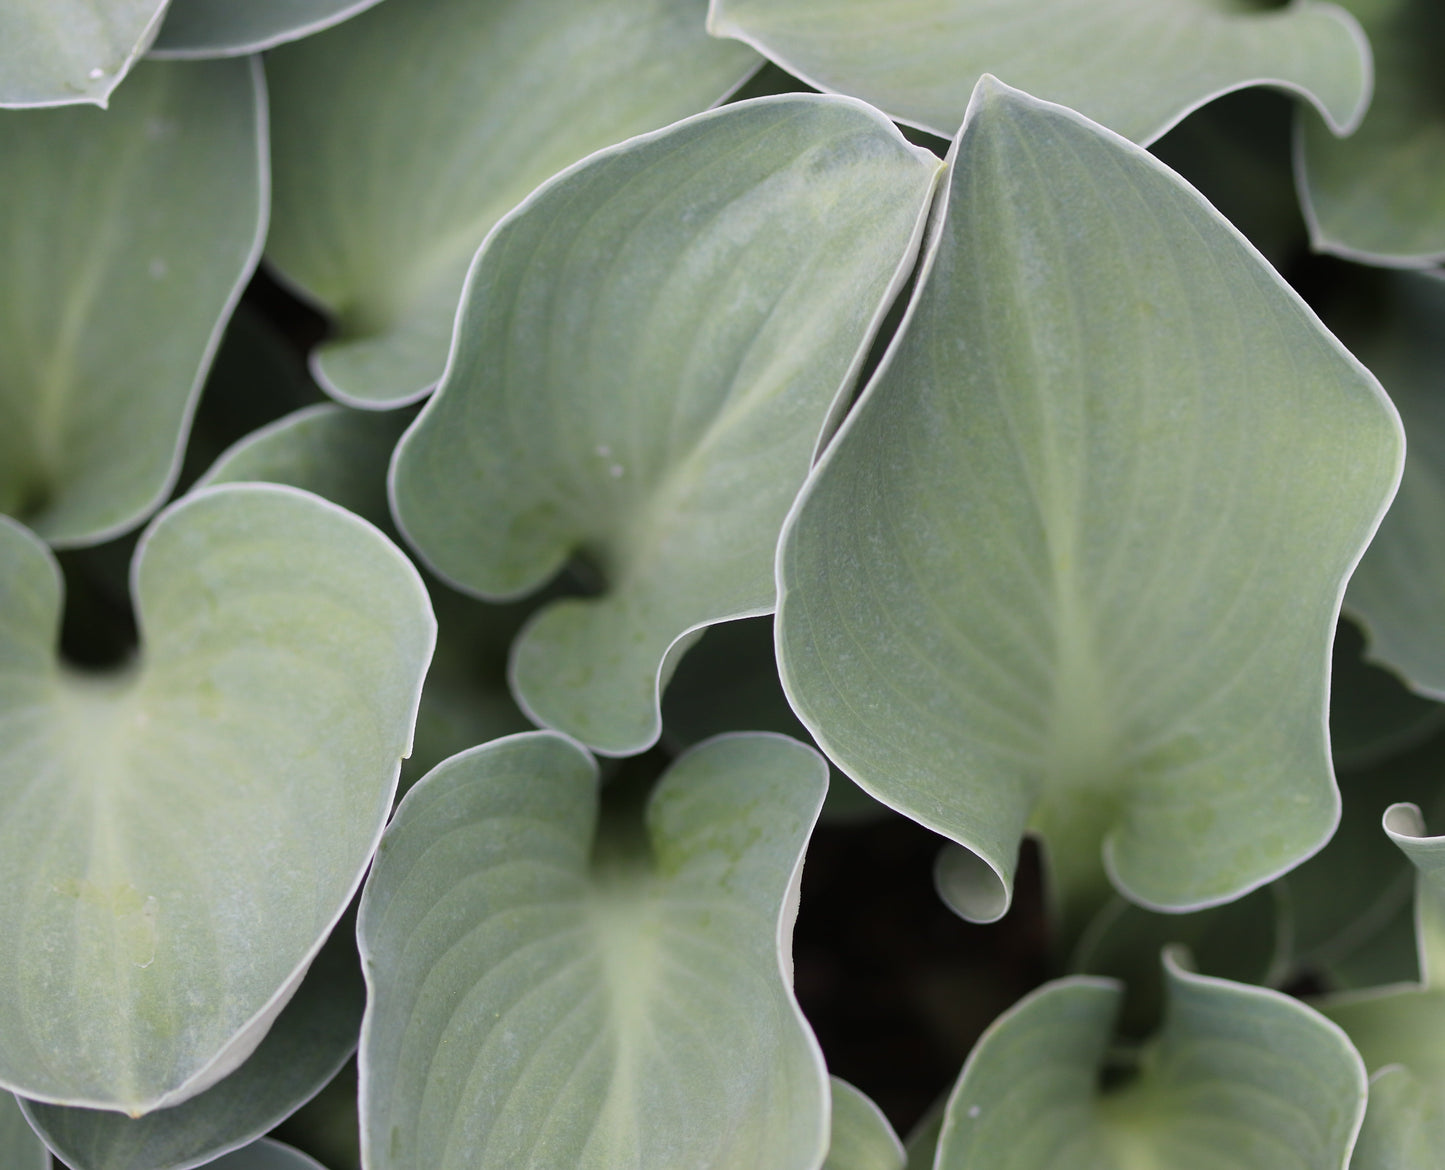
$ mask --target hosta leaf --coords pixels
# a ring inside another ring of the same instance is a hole
[[[856,1088],[837,1077],[830,1077],[832,1115],[829,1148],[822,1170],[905,1170],[905,1152],[902,1143],[876,1104]]]
[[[533,608],[530,604],[488,605],[463,596],[434,580],[427,583],[438,622],[437,646],[426,680],[417,717],[413,755],[403,764],[401,787],[403,791],[443,759],[467,747],[532,727],[513,700],[506,682],[507,651],[512,639]],[[363,412],[326,404],[299,411],[243,439],[220,457],[200,483],[255,481],[283,483],[311,491],[366,518],[389,533],[391,525],[386,495],[386,467],[398,437],[415,412]]]
[[[939,163],[868,108],[850,100],[800,94],[732,105],[602,153],[543,187],[500,226],[477,257],[459,317],[457,341],[442,388],[397,449],[392,484],[396,518],[410,541],[443,577],[482,596],[505,598],[534,590],[579,552],[602,570],[603,595],[550,604],[528,624],[512,650],[512,687],[527,714],[610,755],[640,752],[660,735],[659,693],[692,635],[710,623],[772,611],[775,538],[842,390],[849,389],[879,319],[910,266]]]
[[[208,1164],[208,1170],[325,1170],[318,1163],[306,1155],[290,1147],[269,1139],[263,1139]]]
[[[91,103],[103,106],[152,39],[166,9],[167,0],[7,0],[0,8],[0,108],[22,108]]]
[[[1445,260],[1445,100],[1439,81],[1440,60],[1445,51],[1445,9],[1435,0],[1340,0],[1363,24],[1375,54],[1375,92],[1363,122],[1349,138],[1335,139],[1313,119],[1303,118],[1298,127],[1298,184],[1315,248],[1370,263],[1420,267]]]
[[[699,0],[406,0],[382,5],[332,30],[272,53],[267,62],[274,111],[275,211],[268,253],[285,277],[336,317],[337,334],[316,353],[313,366],[321,383],[342,400],[365,405],[397,405],[421,397],[441,376],[463,280],[474,252],[495,222],[540,182],[593,151],[691,114],[717,101],[756,66],[757,56],[739,45],[713,41],[704,32]]]
[[[1366,628],[1367,656],[1392,668],[1420,693],[1445,700],[1445,279],[1403,272],[1389,275],[1384,290],[1361,289],[1361,300],[1368,294],[1379,315],[1373,327],[1348,323],[1341,334],[1381,378],[1401,414],[1410,444],[1398,495],[1350,583],[1346,604]]]
[[[1272,991],[1192,974],[1166,956],[1168,1000],[1164,1025],[1141,1053],[1133,1080],[1100,1092],[1100,1071],[1108,1067],[1112,1021],[1122,992],[1111,982],[1081,977],[1055,981],[1027,997],[989,1028],[971,1055],[948,1104],[936,1170],[1131,1170],[1156,1167],[1187,1170],[1344,1170],[1365,1109],[1366,1079],[1359,1057],[1340,1030],[1300,1002]]]
[[[1361,1150],[1351,1170],[1429,1170],[1439,1163],[1438,1135],[1445,1133],[1445,956],[1445,837],[1426,837],[1423,817],[1413,804],[1395,804],[1384,814],[1383,823],[1388,836],[1413,864],[1417,872],[1416,923],[1421,984],[1389,987],[1339,995],[1320,1003],[1320,1009],[1348,1033],[1372,1073],[1378,1074],[1371,1084],[1369,1114]]]
[[[1293,866],[1329,838],[1339,810],[1325,733],[1327,663],[1342,585],[1393,492],[1402,453],[1398,422],[1378,386],[1223,218],[1151,156],[1073,113],[984,79],[956,146],[951,191],[901,333],[795,506],[779,550],[779,665],[792,703],[827,754],[870,793],[976,854],[952,899],[969,916],[988,921],[1006,909],[1021,835],[1041,836],[1054,897],[1067,922],[1092,913],[1107,897],[1106,871],[1118,891],[1150,908],[1183,911],[1230,900]]]
[[[161,514],[142,541],[132,573],[143,652],[126,667],[103,676],[83,673],[55,660],[61,586],[53,560],[31,533],[0,520],[0,878],[11,893],[0,905],[0,1084],[34,1100],[143,1113],[195,1096],[234,1069],[259,1043],[359,883],[391,804],[435,630],[422,582],[405,558],[376,529],[314,496],[274,485],[230,485],[192,494]]]
[[[0,1090],[0,1164],[8,1170],[50,1170],[51,1160],[46,1147],[27,1122],[15,1097]]]
[[[366,998],[354,941],[354,924],[348,915],[339,926],[256,1051],[240,1067],[211,1088],[181,1104],[134,1120],[113,1112],[30,1103],[26,1108],[33,1124],[72,1170],[192,1170],[259,1138],[323,1089],[354,1051]]]
[[[581,746],[551,732],[508,737],[451,758],[423,779],[405,798],[388,830],[363,897],[359,929],[370,996],[360,1055],[364,1162],[370,1170],[610,1170],[623,1165],[639,1170],[786,1170],[820,1164],[826,1144],[827,1081],[819,1054],[790,991],[790,941],[802,852],[823,796],[827,771],[817,754],[782,736],[738,735],[713,739],[677,760],[647,801],[645,828],[636,809],[599,815],[595,764]]]
[[[874,103],[896,118],[949,138],[959,128],[974,85],[984,73],[1077,110],[1137,142],[1150,142],[1192,110],[1229,91],[1253,85],[1273,85],[1309,99],[1337,133],[1357,125],[1370,96],[1370,48],[1357,22],[1335,4],[1297,0],[1281,11],[1251,11],[1256,5],[1230,0],[906,0],[881,5],[868,0],[711,0],[708,26],[714,34],[744,40],[794,74],[827,91],[847,93]]]
[[[15,516],[55,545],[95,543],[135,525],[163,500],[175,478],[195,399],[227,318],[258,257],[267,219],[264,97],[258,65],[238,62],[143,64],[108,108],[0,113],[0,511]]]
[[[260,51],[325,30],[375,5],[380,0],[243,0],[172,0],[163,24],[151,50],[152,56],[164,58],[198,58],[236,56]]]

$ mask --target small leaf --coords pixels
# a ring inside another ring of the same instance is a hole
[[[0,1090],[0,1165],[7,1170],[51,1170],[51,1159],[47,1148],[28,1123],[15,1097]]]
[[[1339,813],[1325,730],[1327,667],[1342,587],[1395,489],[1403,449],[1397,420],[1379,387],[1231,226],[1153,157],[1073,113],[984,79],[956,146],[951,185],[907,318],[877,373],[800,496],[779,546],[778,650],[783,683],[796,710],[829,756],[870,793],[976,854],[963,911],[985,921],[1006,910],[1022,834],[1041,836],[1053,900],[1070,932],[1108,900],[1108,885],[1149,908],[1182,912],[1232,900],[1297,864],[1327,841]]]
[[[353,405],[394,406],[419,399],[440,379],[467,264],[494,224],[543,180],[596,150],[708,107],[737,85],[758,63],[752,51],[706,37],[698,0],[406,0],[383,4],[323,34],[273,52],[267,59],[274,121],[275,207],[268,255],[288,280],[337,318],[337,332],[314,356],[313,369],[328,392]]]
[[[255,265],[265,232],[267,197],[264,97],[258,64],[237,61],[194,64],[146,64],[137,69],[108,110],[76,109],[0,114],[0,491],[0,511],[15,516],[56,546],[98,543],[135,525],[162,502],[174,482],[196,398],[230,312]]]
[[[132,1119],[118,1113],[30,1103],[26,1108],[33,1125],[72,1170],[192,1170],[259,1138],[317,1094],[328,1083],[354,1051],[366,999],[356,952],[353,921],[344,918],[259,1047],[237,1070],[206,1091],[177,1106]]]
[[[837,1077],[831,1077],[832,1115],[829,1151],[821,1170],[905,1170],[905,1153],[903,1145],[887,1120],[874,1102],[856,1088]]]
[[[392,471],[395,514],[406,537],[442,577],[485,598],[502,599],[535,591],[579,552],[602,571],[604,594],[550,604],[531,620],[512,649],[511,678],[519,704],[533,718],[612,756],[640,752],[661,734],[659,695],[682,652],[709,623],[771,612],[774,604],[773,555],[777,534],[842,394],[850,388],[880,318],[910,268],[939,164],[866,106],[844,99],[799,94],[731,105],[599,154],[543,187],[498,228],[478,255],[458,320],[457,342],[443,386],[398,448]]]
[[[1437,0],[1339,0],[1363,25],[1375,55],[1375,92],[1362,125],[1347,138],[1339,139],[1325,132],[1314,118],[1302,118],[1298,125],[1298,185],[1315,248],[1368,263],[1423,267],[1445,260],[1445,101],[1439,81],[1440,59],[1445,50],[1445,10]]]
[[[978,78],[988,73],[1050,101],[1069,106],[1141,144],[1158,137],[1192,110],[1225,93],[1253,85],[1271,85],[1306,97],[1340,134],[1357,125],[1370,96],[1370,48],[1357,22],[1334,4],[1297,0],[1284,11],[1256,11],[1235,0],[1097,0],[1084,4],[1068,0],[906,0],[711,0],[709,30],[746,42],[795,75],[824,90],[862,97],[904,122],[950,138],[958,129]]]
[[[1112,1022],[1122,992],[1110,981],[1079,977],[1052,982],[1024,999],[990,1027],[971,1055],[948,1103],[936,1170],[1132,1170],[1137,1167],[1166,1167],[1175,1170],[1344,1170],[1364,1112],[1367,1080],[1359,1057],[1339,1029],[1300,1002],[1272,991],[1191,974],[1166,954],[1167,1010],[1162,1030],[1139,1054],[1137,1068],[1122,1086],[1100,1088],[1101,1071],[1108,1067]]]
[[[88,103],[103,106],[154,37],[167,7],[167,0],[7,0],[0,8],[0,108],[27,108]],[[9,152],[0,148],[0,158]]]
[[[216,487],[187,496],[159,516],[142,540],[131,575],[142,642],[140,658],[108,674],[83,673],[55,660],[54,643],[61,601],[59,575],[45,547],[17,524],[0,521],[0,879],[12,895],[0,903],[0,1084],[35,1100],[143,1114],[196,1096],[236,1068],[262,1039],[358,886],[390,807],[401,759],[408,753],[418,697],[436,631],[423,585],[403,555],[370,525],[310,494],[269,484]]]
[[[1359,300],[1368,299],[1375,316],[1373,325],[1347,320],[1340,332],[1384,382],[1401,415],[1410,444],[1399,492],[1350,583],[1345,603],[1366,629],[1367,657],[1396,671],[1417,691],[1438,700],[1445,699],[1445,281],[1433,276],[1402,273],[1388,276],[1383,290],[1370,286],[1359,289]]]
[[[651,1170],[784,1170],[821,1163],[826,1145],[827,1076],[792,994],[790,947],[802,853],[823,796],[827,772],[817,753],[781,736],[720,736],[678,759],[646,802],[645,823],[635,810],[610,808],[599,826],[596,766],[580,745],[549,732],[514,735],[453,757],[428,775],[405,797],[384,839],[362,901],[359,934],[371,993],[360,1053],[364,1161],[369,1170],[516,1170],[517,1166]]]
[[[171,0],[164,22],[151,49],[152,57],[182,59],[238,56],[258,52],[317,33],[354,16],[376,4],[380,0],[243,0]]]

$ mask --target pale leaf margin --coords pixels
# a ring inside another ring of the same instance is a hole
[[[949,170],[947,159],[936,171],[930,197],[924,200],[910,240],[865,331],[823,421],[812,455],[814,469],[854,405],[858,379],[885,319],[916,272],[920,283],[927,270],[916,265],[937,206],[944,203],[942,183]],[[460,329],[482,261],[494,236],[571,175],[598,160],[620,154],[669,135],[676,124],[642,134],[590,154],[545,181],[493,226],[471,261],[455,315],[447,363],[436,385],[446,385],[458,356]],[[711,627],[731,621],[774,615],[780,588],[775,584],[773,605],[751,607],[691,625],[672,640],[659,663],[653,687],[653,724],[646,742],[627,750],[590,749],[602,758],[626,758],[653,747],[663,735],[662,695],[684,653]],[[427,570],[452,589],[475,599],[493,604],[517,601],[539,592],[545,584],[505,593],[488,593],[465,584],[440,569],[414,541],[402,521],[398,497],[398,472],[401,453],[411,435],[427,420],[438,397],[434,393],[397,444],[387,473],[387,496],[394,523],[412,554]],[[756,105],[770,105],[811,99],[851,105],[897,134],[887,117],[861,100],[843,95],[812,95],[787,92],[714,107],[681,121],[691,123],[727,116],[729,111]],[[532,723],[543,724],[521,693],[516,682],[516,648],[544,610],[532,615],[514,637],[507,667],[507,684],[520,710]],[[798,496],[783,523],[777,549],[798,505]]]
[[[1192,194],[1204,210],[1258,262],[1281,294],[1293,300],[1350,367],[1368,379],[1393,425],[1400,442],[1391,485],[1361,545],[1340,579],[1331,613],[1330,636],[1320,645],[1324,682],[1320,719],[1327,748],[1330,742],[1329,719],[1332,676],[1333,637],[1348,584],[1385,517],[1399,488],[1405,460],[1405,433],[1397,409],[1369,370],[1345,347],[1242,232],[1218,211],[1185,179],[1138,145],[1071,109],[1028,95],[985,73],[975,87],[966,114],[945,158],[944,176],[936,192],[925,235],[927,243],[917,269],[909,304],[872,375],[811,471],[785,519],[775,551],[775,591],[779,609],[785,592],[784,568],[789,537],[817,483],[839,449],[838,440],[853,427],[882,382],[912,324],[921,293],[931,277],[949,210],[951,176],[965,131],[988,94],[1000,92],[1069,119],[1118,144]],[[970,922],[989,923],[1000,920],[1011,907],[1017,855],[1009,866],[997,866],[943,826],[941,819],[901,807],[866,780],[816,723],[806,715],[786,667],[780,623],[774,622],[774,647],[781,683],[788,702],[825,756],[870,796],[959,847],[970,856],[962,859],[945,848],[934,870],[935,887],[950,908]],[[1234,892],[1184,905],[1160,905],[1128,889],[1118,876],[1108,844],[1102,851],[1103,868],[1114,889],[1142,908],[1161,913],[1192,913],[1235,901],[1281,877],[1320,851],[1332,839],[1342,816],[1342,803],[1332,758],[1328,751],[1334,810],[1327,830],[1308,852]],[[967,882],[977,893],[977,878],[992,883],[986,907],[975,903],[967,914],[956,891],[963,887],[958,878],[973,878]]]
[[[167,48],[153,43],[148,54],[152,59],[167,60],[196,60],[235,57],[259,53],[328,29],[378,4],[382,0],[353,0],[328,15],[309,20],[269,35],[222,48],[186,47]],[[163,22],[155,32],[156,40],[161,40],[165,28]],[[217,3],[229,5],[238,0],[213,0]],[[172,4],[165,10],[168,15],[176,3],[172,0]],[[253,0],[240,0],[242,4]]]

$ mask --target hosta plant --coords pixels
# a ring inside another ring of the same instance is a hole
[[[1427,0],[710,0],[0,0],[0,879],[0,1169],[29,1170],[1437,1170],[1445,1128],[1445,372],[1445,110],[1436,81],[1445,23]]]

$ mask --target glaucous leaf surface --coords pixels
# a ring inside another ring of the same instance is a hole
[[[1344,139],[1331,135],[1312,118],[1302,118],[1298,126],[1297,180],[1315,248],[1367,263],[1422,267],[1445,260],[1445,92],[1440,83],[1440,63],[1445,51],[1445,9],[1435,0],[1340,0],[1358,18],[1368,35],[1375,59],[1375,92],[1360,128]]]
[[[581,745],[551,732],[533,732],[500,739],[447,760],[410,791],[389,826],[362,899],[359,933],[370,995],[360,1054],[364,1162],[370,1170],[610,1170],[623,1165],[639,1170],[787,1170],[821,1163],[827,1143],[827,1083],[821,1056],[791,993],[791,934],[803,851],[827,784],[819,755],[786,737],[762,734],[718,737],[679,758],[640,808],[599,804],[596,765]]]
[[[835,1076],[830,1078],[832,1108],[829,1150],[821,1170],[905,1170],[905,1153],[903,1145],[878,1106],[860,1091],[848,1083]]]
[[[1388,275],[1384,289],[1362,288],[1358,296],[1375,301],[1373,321],[1342,321],[1341,334],[1383,381],[1401,416],[1408,439],[1408,453],[1399,492],[1350,583],[1345,604],[1365,627],[1368,657],[1390,667],[1422,694],[1445,700],[1445,281],[1431,275],[1403,273]]]
[[[337,333],[314,354],[313,369],[328,392],[355,405],[396,406],[423,396],[441,378],[467,265],[492,226],[543,180],[598,149],[675,121],[717,102],[757,66],[757,56],[740,45],[710,39],[703,29],[701,0],[408,0],[381,5],[333,29],[268,56],[274,123],[275,204],[268,254],[285,278],[334,317]]]
[[[442,760],[468,747],[533,727],[511,697],[506,678],[507,651],[516,632],[535,607],[532,603],[492,605],[464,596],[432,578],[427,584],[438,623],[437,645],[427,676],[417,717],[414,750],[402,766],[402,792]],[[358,514],[390,534],[393,530],[386,495],[386,468],[396,441],[415,412],[363,412],[328,403],[299,411],[239,441],[217,460],[201,484],[254,481],[283,483],[311,491]]]
[[[868,0],[711,0],[708,26],[715,35],[741,39],[799,77],[824,90],[863,98],[904,122],[950,138],[959,128],[975,84],[985,73],[1074,109],[1138,142],[1152,141],[1192,110],[1231,90],[1272,84],[1310,100],[1337,133],[1356,126],[1370,97],[1370,48],[1357,22],[1334,3],[1298,0],[1281,10],[1261,11],[1236,0],[899,0],[885,5]]]
[[[28,108],[88,103],[103,106],[154,37],[167,5],[167,0],[6,0],[0,7],[0,108]],[[0,149],[0,158],[9,153],[8,149]]]
[[[1100,1090],[1101,1070],[1110,1067],[1112,1028],[1122,990],[1111,981],[1076,976],[1046,985],[999,1018],[984,1034],[971,1055],[949,1101],[937,1158],[936,1170],[1135,1170],[1142,1167],[1196,1170],[1345,1170],[1364,1112],[1367,1078],[1359,1057],[1339,1028],[1303,1004],[1280,993],[1193,974],[1166,953],[1167,1009],[1161,1031],[1142,1049],[1121,1085]]]
[[[235,1071],[203,1093],[175,1106],[134,1119],[115,1112],[30,1103],[25,1107],[33,1125],[72,1170],[191,1170],[256,1140],[312,1098],[333,1078],[355,1049],[365,1001],[365,991],[356,954],[353,919],[348,915],[336,928],[297,990],[254,1053]]]
[[[909,313],[888,354],[798,500],[779,547],[778,653],[783,682],[795,709],[828,755],[869,792],[975,854],[950,899],[969,917],[991,921],[1007,908],[1021,835],[1041,836],[1054,905],[1066,923],[1085,920],[1116,890],[1147,907],[1181,912],[1231,900],[1285,871],[1325,843],[1339,815],[1324,723],[1329,655],[1342,586],[1396,486],[1402,447],[1398,421],[1378,386],[1225,220],[1150,155],[1078,115],[984,78],[956,146],[951,184]]]
[[[150,53],[155,58],[202,58],[238,56],[265,50],[321,31],[350,18],[375,5],[379,0],[198,0],[172,0]]]
[[[47,1148],[28,1123],[15,1097],[0,1090],[0,1164],[8,1170],[51,1170],[51,1160]]]
[[[320,1164],[294,1148],[269,1139],[262,1139],[208,1164],[208,1170],[325,1170]]]
[[[16,517],[56,546],[96,543],[131,527],[161,503],[174,481],[196,398],[228,317],[257,260],[265,232],[267,192],[264,92],[257,63],[147,63],[136,69],[108,109],[0,112],[0,511]]]
[[[1445,987],[1440,986],[1445,975],[1445,837],[1427,837],[1421,811],[1412,804],[1395,804],[1384,814],[1383,823],[1390,840],[1407,856],[1417,872],[1416,923],[1420,983],[1344,994],[1321,1002],[1319,1008],[1347,1032],[1373,1075],[1401,1067],[1407,1077],[1388,1075],[1371,1083],[1367,1141],[1351,1170],[1429,1170],[1439,1162],[1440,1146],[1433,1143],[1445,1130]]]
[[[478,255],[458,318],[458,337],[443,385],[398,447],[391,476],[395,515],[407,538],[442,577],[481,596],[503,599],[536,590],[578,554],[601,571],[602,595],[550,604],[530,621],[513,647],[510,678],[520,705],[531,717],[612,756],[641,752],[660,735],[659,694],[693,635],[711,623],[773,610],[773,553],[778,531],[841,397],[851,386],[877,324],[912,264],[939,160],[909,143],[874,110],[850,99],[796,94],[730,105],[598,154],[543,187],[501,224]]]
[[[423,585],[407,559],[369,524],[314,496],[273,484],[220,486],[187,496],[156,518],[139,547],[131,580],[142,641],[139,658],[110,673],[83,673],[56,659],[61,584],[54,561],[36,537],[7,519],[0,524],[0,877],[11,894],[0,907],[0,1036],[0,1084],[32,1099],[142,1114],[195,1096],[235,1069],[259,1044],[359,884],[389,810],[401,759],[409,752],[416,705],[436,630]]]

